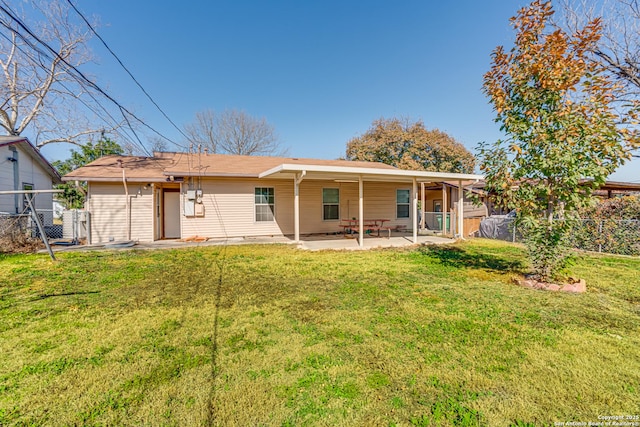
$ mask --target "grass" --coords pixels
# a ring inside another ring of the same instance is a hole
[[[528,270],[521,247],[492,241],[476,240],[452,246],[351,252],[302,252],[286,246],[237,246],[155,251],[63,253],[56,264],[45,255],[0,255],[0,425],[301,425],[467,426],[486,425],[552,425],[556,422],[597,421],[599,415],[640,415],[640,289],[638,278],[640,258],[579,254],[569,274],[587,279],[588,293],[580,295],[535,291],[514,285],[511,278]]]

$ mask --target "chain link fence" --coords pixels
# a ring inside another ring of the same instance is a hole
[[[572,247],[582,250],[606,253],[636,256],[640,256],[640,220],[589,219],[582,219],[576,223],[570,235],[570,243]],[[507,216],[494,216],[483,219],[480,228],[480,237],[496,239],[514,242],[522,242],[523,236],[514,225],[515,218]]]
[[[589,251],[628,255],[640,255],[640,220],[587,219],[583,219],[576,224],[571,234],[570,241],[572,245],[576,248]]]
[[[23,213],[15,214],[0,212],[0,235],[4,236],[9,235],[13,236],[17,233],[22,233],[34,238],[40,238],[40,234],[37,225],[29,211],[25,210]],[[44,228],[45,233],[48,238],[57,239],[63,237],[63,227],[61,221],[58,225],[54,219],[54,213],[52,209],[38,209],[38,217]]]

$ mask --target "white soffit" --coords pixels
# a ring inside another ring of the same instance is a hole
[[[325,179],[329,180],[344,179],[352,179],[357,181],[361,175],[363,180],[374,181],[400,181],[404,182],[411,181],[414,177],[419,182],[442,181],[446,180],[451,181],[460,180],[464,181],[473,180],[479,180],[483,179],[483,175],[442,172],[417,171],[409,170],[334,166],[292,164],[282,164],[259,174],[259,178],[283,178],[292,179],[295,174],[306,171],[305,179]]]

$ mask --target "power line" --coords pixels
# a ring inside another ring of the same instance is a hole
[[[181,148],[184,148],[146,123],[125,107],[95,83],[89,79],[75,66],[69,63],[66,59],[62,57],[47,43],[34,34],[23,22],[8,9],[9,7],[5,0],[1,0],[6,7],[0,5],[0,11],[2,11],[31,37],[50,52],[71,71],[69,75],[72,76],[82,85],[86,84],[104,96],[118,107],[126,121],[130,123],[125,113],[150,130],[162,138]],[[18,36],[41,55],[48,56],[47,54],[38,48],[22,34],[17,30],[2,21],[3,26]],[[136,139],[140,140],[132,126],[130,128],[133,134],[136,135]]]
[[[69,4],[82,19],[93,33],[101,42],[104,46],[131,78],[146,96],[158,110],[169,122],[176,129],[188,140],[187,136],[180,127],[177,126],[174,122],[163,110],[145,89],[139,82],[116,54],[109,46],[106,42],[97,32],[91,24],[81,12],[73,3],[71,0],[66,0]]]
[[[130,136],[118,130],[119,122],[114,118],[106,107],[89,91],[87,91],[87,95],[92,98],[96,105],[100,107],[104,112],[112,121],[114,123],[114,127],[113,131],[123,136],[125,140],[131,140]],[[0,20],[0,23],[6,28],[10,30],[19,37],[38,54],[50,60],[53,59],[46,53],[32,43],[21,34],[14,31],[10,28],[6,22]],[[103,121],[108,124],[110,122],[104,117],[81,97],[76,97],[76,99]],[[41,61],[34,58],[30,58],[46,72],[50,71]],[[72,93],[71,89],[65,85],[62,81],[58,80],[56,83],[66,90],[68,93]],[[19,45],[15,45],[15,48],[21,52],[28,57],[32,56]],[[13,44],[13,41],[5,33],[0,33],[0,35],[8,41]],[[139,149],[148,154],[149,153],[144,145],[140,141]],[[70,74],[80,85],[81,83],[76,76]],[[136,132],[132,128],[132,132]],[[136,134],[136,139],[139,141]],[[131,141],[134,145],[136,144]]]

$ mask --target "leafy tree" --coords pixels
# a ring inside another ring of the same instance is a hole
[[[592,190],[603,184],[607,176],[629,157],[632,146],[637,144],[637,133],[629,125],[635,118],[634,111],[622,117],[615,108],[616,86],[598,63],[589,60],[588,55],[600,38],[601,20],[595,19],[575,33],[569,34],[558,28],[550,27],[549,20],[554,12],[550,3],[537,0],[520,10],[511,21],[516,33],[515,46],[507,53],[501,45],[493,53],[491,70],[484,75],[484,91],[489,97],[506,138],[492,145],[482,144],[478,147],[488,189],[497,194],[495,203],[517,211],[517,221],[524,231],[525,240],[535,273],[546,280],[562,267],[568,253],[567,236],[580,208],[591,203]],[[590,185],[580,185],[581,179],[589,179]]]
[[[119,155],[123,154],[123,149],[119,144],[104,136],[94,145],[91,141],[79,147],[79,150],[71,150],[71,157],[63,161],[54,161],[52,164],[61,175],[69,173],[103,156],[110,155]],[[73,183],[65,183],[57,186],[58,189],[64,190],[64,192],[57,195],[57,199],[68,209],[79,209],[83,208],[87,188],[86,183],[82,183],[79,188]]]
[[[228,110],[216,114],[211,109],[196,113],[195,121],[185,126],[185,132],[190,143],[206,148],[213,153],[222,153],[240,155],[281,155],[285,152],[280,145],[274,128],[263,118],[255,118],[242,111]]]
[[[346,159],[353,160],[381,162],[403,169],[424,170],[446,172],[473,173],[475,162],[475,158],[463,145],[447,134],[436,129],[428,130],[421,121],[413,122],[396,118],[388,119],[382,118],[373,122],[371,128],[361,136],[354,138],[347,143]]]

